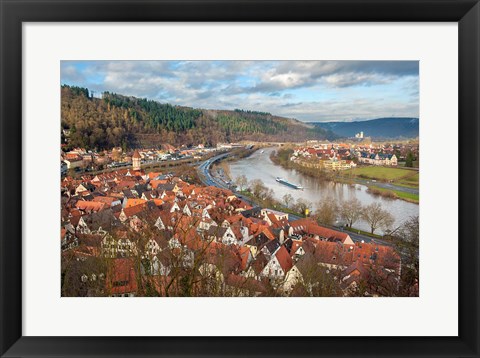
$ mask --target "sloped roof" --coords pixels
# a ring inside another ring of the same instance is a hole
[[[137,282],[134,263],[134,260],[129,258],[117,258],[113,260],[113,266],[107,274],[107,280],[106,284],[111,287],[109,287],[112,294],[136,293],[137,289]]]
[[[281,246],[277,251],[275,254],[275,256],[277,259],[280,265],[285,273],[289,271],[292,267],[293,265],[293,261],[285,247]]]
[[[139,159],[141,159],[141,156],[139,152],[137,151],[139,150],[135,150],[132,156],[132,158]]]

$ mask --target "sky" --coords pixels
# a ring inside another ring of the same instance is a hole
[[[154,100],[164,103],[207,109],[240,109],[262,111],[303,121],[343,121],[364,120],[385,117],[419,117],[419,70],[418,61],[61,61],[61,83],[86,87],[98,96],[105,91]]]

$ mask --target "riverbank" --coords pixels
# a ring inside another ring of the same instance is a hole
[[[303,166],[290,160],[290,158],[293,153],[293,149],[289,148],[284,148],[271,153],[270,158],[273,163],[281,166],[285,169],[293,169],[304,175],[321,180],[334,182],[336,183],[365,185],[372,195],[379,196],[393,200],[397,199],[406,201],[415,204],[419,204],[418,182],[419,175],[417,170],[402,168],[393,168],[369,166],[364,166],[343,171],[334,172],[319,168]]]
[[[285,204],[284,197],[293,197],[289,201],[289,207],[296,205],[299,200],[303,203],[308,203],[310,211],[314,212],[319,209],[325,200],[331,200],[339,203],[355,198],[359,200],[364,207],[376,202],[395,217],[394,227],[399,226],[411,217],[418,215],[419,205],[403,200],[392,200],[381,196],[377,196],[367,191],[369,187],[351,182],[318,179],[311,176],[305,175],[294,169],[286,169],[282,166],[274,163],[270,157],[271,152],[281,148],[270,147],[257,151],[247,158],[229,163],[231,175],[234,182],[241,176],[245,176],[249,186],[260,181],[272,192],[268,194],[280,203]],[[302,186],[305,190],[297,190],[275,181],[278,176],[291,182]],[[370,231],[370,226],[362,220],[355,225],[359,230]],[[384,233],[380,229],[379,234]]]
[[[255,146],[251,148],[244,148],[232,151],[230,155],[218,160],[212,167],[212,171],[214,176],[219,175],[221,180],[227,183],[233,179],[230,171],[229,162],[232,162],[247,158],[256,152],[260,147]]]
[[[411,193],[397,190],[393,190],[387,189],[372,185],[373,186],[368,186],[368,191],[374,195],[377,195],[392,199],[399,199],[416,204],[419,204],[419,194]]]
[[[308,217],[303,213],[301,213],[291,208],[288,208],[278,201],[274,199],[270,199],[264,200],[254,195],[248,190],[245,190],[238,193],[247,198],[253,203],[254,203],[260,207],[265,208],[271,209],[279,211],[293,215],[296,219]]]
[[[298,164],[290,160],[290,158],[293,153],[293,149],[289,148],[284,148],[276,151],[272,151],[270,155],[270,159],[274,164],[279,165],[286,169],[293,169],[305,175],[315,178],[325,180],[334,180],[334,174],[325,170],[316,168],[306,167]]]

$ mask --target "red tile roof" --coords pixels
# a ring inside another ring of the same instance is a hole
[[[284,246],[282,246],[276,251],[275,255],[280,265],[285,273],[286,273],[292,268],[293,264],[292,258],[290,256],[287,250]]]
[[[139,154],[138,150],[135,150],[133,155],[132,158],[139,159],[141,159],[141,155]]]
[[[129,208],[135,206],[144,204],[148,201],[147,200],[141,199],[135,199],[131,198],[133,199],[127,199],[127,202],[125,208]]]
[[[113,260],[113,267],[109,271],[107,275],[107,279],[106,283],[111,294],[115,294],[136,293],[138,288],[137,287],[137,281],[134,263],[134,260],[129,258],[118,258]]]
[[[330,229],[320,226],[311,219],[302,219],[291,222],[291,225],[295,233],[300,231],[309,234],[317,235],[324,238],[331,239],[337,239],[343,242],[350,236],[346,233]]]

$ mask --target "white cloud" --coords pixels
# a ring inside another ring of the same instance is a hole
[[[303,120],[348,120],[354,118],[372,118],[384,116],[418,116],[418,63],[397,61],[91,61],[87,62],[63,61],[61,68],[62,82],[87,87],[96,91],[107,91],[200,108],[221,109],[241,108],[265,111]]]

